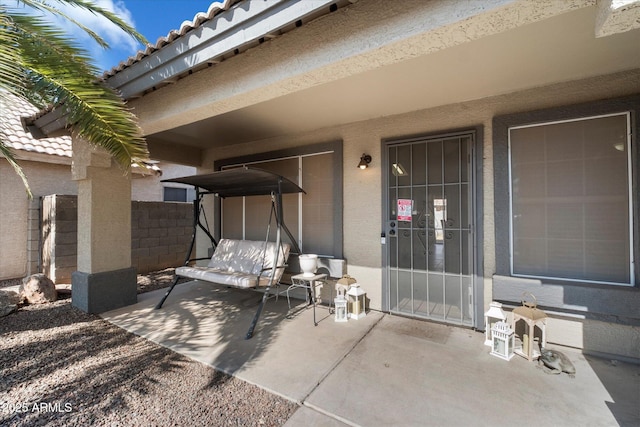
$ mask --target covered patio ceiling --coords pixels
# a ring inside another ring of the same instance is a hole
[[[514,29],[460,44],[456,46],[382,66],[371,66],[369,70],[297,91],[211,116],[203,120],[189,122],[188,112],[178,120],[187,124],[157,130],[147,136],[152,155],[155,146],[172,145],[188,146],[198,150],[238,144],[370,119],[463,102],[563,82],[640,68],[640,30],[636,29],[600,38],[595,38],[596,6],[579,9]],[[392,47],[401,53],[406,47],[401,40]],[[351,65],[348,59],[343,66]]]

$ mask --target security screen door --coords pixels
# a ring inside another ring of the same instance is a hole
[[[474,216],[472,198],[472,159],[473,133],[430,139],[424,139],[390,144],[386,147],[388,163],[386,184],[387,190],[386,251],[387,295],[390,312],[456,324],[474,326],[473,305],[473,226]]]

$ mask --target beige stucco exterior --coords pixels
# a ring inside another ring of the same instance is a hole
[[[37,236],[32,236],[29,230],[38,230],[37,217],[30,216],[29,208],[32,203],[36,204],[39,197],[49,194],[77,194],[77,186],[70,179],[70,167],[66,165],[28,161],[20,162],[29,181],[35,202],[29,202],[22,182],[13,169],[4,159],[0,159],[0,215],[3,219],[0,223],[0,280],[15,278],[21,278],[36,272],[30,264],[28,257],[29,249]],[[36,246],[34,254],[38,255]]]
[[[492,120],[494,116],[507,112],[532,110],[588,101],[604,97],[628,95],[637,91],[640,78],[640,69],[630,72],[561,84],[464,103],[456,104],[318,130],[209,150],[203,163],[212,165],[215,160],[242,155],[279,150],[284,148],[340,139],[344,142],[344,246],[344,254],[348,262],[348,272],[359,280],[371,300],[372,308],[381,309],[381,246],[380,241],[382,196],[380,159],[382,148],[381,141],[387,139],[440,133],[458,129],[470,129],[481,124],[484,129],[484,141],[492,141]],[[492,147],[490,143],[485,143],[483,156],[484,270],[487,283],[485,287],[485,301],[491,301],[491,277],[495,272],[493,211],[493,180]],[[373,161],[365,171],[355,168],[363,152],[371,153]]]
[[[4,159],[0,158],[0,217],[4,218],[0,223],[0,280],[19,278],[38,272],[39,219],[40,221],[39,204],[40,197],[53,194],[78,195],[78,184],[72,179],[71,172],[70,159],[41,154],[19,153],[19,162],[27,177],[34,198],[29,202],[22,182],[13,169]],[[146,201],[163,201],[163,185],[160,180],[169,177],[190,175],[195,172],[195,168],[165,163],[160,165],[164,176],[145,176],[135,175],[131,182],[131,200]]]
[[[217,160],[342,140],[343,222],[343,253],[350,275],[355,276],[370,297],[370,309],[383,310],[384,272],[382,260],[383,150],[385,141],[413,136],[440,134],[456,130],[481,129],[481,136],[482,217],[483,297],[475,311],[483,312],[494,297],[492,289],[496,267],[496,219],[493,200],[504,195],[494,195],[494,117],[603,100],[640,93],[639,1],[629,1],[620,9],[615,1],[575,0],[556,1],[498,0],[460,2],[414,0],[399,2],[372,0],[349,4],[280,36],[269,34],[268,40],[235,56],[226,57],[197,72],[171,79],[171,83],[129,101],[148,140],[151,155],[161,160],[198,166],[198,172],[210,172]],[[548,329],[548,341],[637,360],[640,334],[637,316],[629,322],[600,321],[580,312],[567,315],[553,312]],[[93,261],[96,235],[91,232],[78,248],[87,251],[86,271],[119,268],[127,263],[112,253],[120,251],[124,242],[108,238],[98,252],[113,260]],[[103,227],[111,210],[86,210],[88,228]],[[123,205],[130,195],[124,185],[108,193],[116,205]],[[373,160],[366,171],[355,168],[363,152],[372,154]],[[92,164],[84,149],[74,149],[74,158]],[[110,178],[81,172],[75,179],[105,180]],[[98,155],[96,165],[109,169],[109,163]],[[89,203],[93,190],[79,196]],[[141,62],[152,68],[155,56]],[[201,243],[198,248],[203,256],[207,246]],[[215,214],[210,203],[208,215]]]
[[[581,0],[528,2],[507,0],[478,2],[358,2],[253,49],[130,102],[148,136],[150,149],[167,161],[174,157],[198,166],[200,172],[210,172],[217,160],[339,140],[343,142],[343,251],[349,274],[356,277],[369,296],[372,310],[383,309],[384,274],[381,242],[383,197],[382,178],[383,141],[481,127],[483,146],[482,160],[483,262],[484,306],[475,310],[486,310],[491,299],[496,263],[492,119],[500,115],[545,109],[640,93],[640,51],[638,47],[637,2],[616,10],[614,2]],[[612,353],[635,359],[640,345],[640,327],[554,313],[547,332],[550,341],[599,353]],[[372,154],[373,160],[366,171],[355,168],[363,152]],[[184,143],[190,151],[179,150]],[[204,253],[205,243],[198,247]]]
[[[274,40],[132,101],[131,105],[143,124],[152,148],[161,141],[167,143],[185,138],[180,144],[206,147],[233,144],[240,140],[262,139],[267,135],[316,129],[472,100],[567,81],[636,68],[638,64],[633,34],[627,32],[593,42],[597,9],[594,1],[573,1],[401,2],[371,1],[359,2]],[[200,143],[199,136],[208,133],[209,139]],[[190,125],[181,132],[177,127]]]
[[[75,138],[73,142],[74,162],[72,169],[72,176],[78,183],[78,248],[78,271],[89,273],[98,273],[131,267],[131,211],[130,207],[131,193],[130,174],[123,174],[121,169],[106,151],[92,147],[85,141]],[[114,246],[120,249],[113,252]]]
[[[491,299],[496,263],[494,213],[493,119],[500,115],[552,108],[640,93],[640,52],[638,48],[637,1],[620,10],[615,2],[582,0],[537,2],[500,0],[477,2],[397,2],[375,1],[357,2],[273,40],[130,102],[148,136],[150,151],[163,159],[197,165],[199,172],[210,172],[217,160],[340,140],[343,144],[343,252],[349,271],[367,292],[372,310],[383,310],[384,270],[380,234],[383,230],[382,141],[468,129],[481,129],[483,144],[482,160],[483,262],[483,306],[475,310],[486,310]],[[600,353],[611,353],[635,359],[640,342],[640,327],[593,320],[586,316],[554,314],[548,325],[549,341]],[[363,152],[372,154],[373,160],[366,171],[355,168]]]

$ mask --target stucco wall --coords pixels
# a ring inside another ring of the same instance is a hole
[[[27,251],[31,241],[28,232],[28,221],[35,222],[33,209],[29,215],[29,202],[21,181],[4,159],[0,159],[0,216],[2,220],[0,224],[0,280],[4,279],[24,277],[28,273],[27,264]],[[69,165],[64,165],[27,161],[21,161],[21,165],[28,179],[34,198],[31,207],[42,196],[58,192],[68,194],[77,194],[77,185],[71,180],[70,169]]]
[[[380,241],[382,205],[381,170],[382,140],[424,134],[433,134],[482,125],[484,132],[483,175],[484,225],[484,275],[488,280],[495,272],[494,228],[493,214],[492,121],[494,116],[511,112],[532,110],[630,94],[639,89],[640,69],[631,72],[562,84],[495,97],[350,124],[338,127],[321,129],[311,132],[258,141],[240,145],[221,147],[208,151],[203,165],[211,167],[214,160],[339,139],[344,142],[344,252],[349,264],[349,272],[363,282],[374,308],[380,308],[381,276],[381,248]],[[363,151],[373,155],[373,160],[368,169],[362,170],[356,168]],[[490,286],[485,286],[485,301],[491,301]]]
[[[344,205],[344,255],[348,262],[348,273],[356,277],[371,299],[371,308],[380,310],[382,298],[382,248],[380,243],[382,198],[381,171],[382,140],[417,135],[424,135],[482,126],[484,130],[483,179],[484,240],[482,244],[484,252],[484,292],[485,310],[492,298],[492,276],[495,272],[494,215],[492,129],[493,116],[515,112],[527,111],[627,95],[640,91],[640,69],[627,72],[560,84],[494,97],[355,123],[234,146],[221,147],[207,152],[202,166],[211,167],[214,160],[339,139],[344,142]],[[602,348],[599,337],[606,341],[607,330],[615,330],[623,334],[628,341],[638,340],[640,328],[618,327],[611,323],[596,322],[598,326],[591,327],[594,321],[585,320],[575,327],[596,332],[582,335],[589,336],[589,343],[571,338],[562,333],[550,334],[559,341],[578,347]],[[359,171],[356,167],[362,152],[370,153],[374,158],[368,169]],[[618,349],[628,356],[628,347]],[[565,324],[573,320],[565,319]]]
[[[33,200],[28,201],[22,182],[5,160],[0,157],[0,217],[4,220],[0,221],[0,280],[23,277],[39,272],[39,222],[40,214],[39,201],[41,197],[54,194],[77,195],[77,183],[71,179],[70,165],[28,161],[21,161],[20,163],[28,179],[33,195]],[[194,174],[195,168],[163,162],[160,167],[163,172],[162,176],[135,176],[132,180],[132,200],[143,201],[163,201],[163,179]],[[181,262],[184,254],[179,257]]]

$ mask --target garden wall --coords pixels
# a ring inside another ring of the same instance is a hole
[[[170,267],[175,267],[182,264],[192,236],[193,206],[189,203],[167,202],[147,202],[133,201],[131,205],[132,213],[132,265],[141,274]],[[77,196],[61,195],[43,196],[41,223],[41,258],[42,271],[56,283],[71,283],[71,273],[77,269]]]

